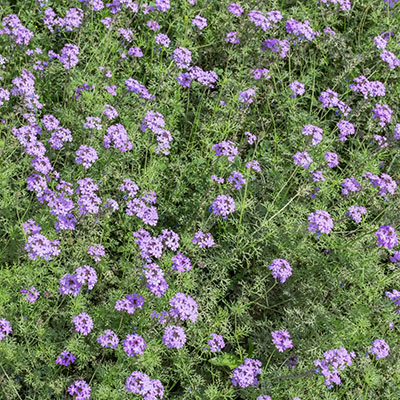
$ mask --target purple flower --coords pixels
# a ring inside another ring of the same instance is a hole
[[[247,163],[245,164],[246,168],[252,169],[256,172],[261,172],[261,168],[259,162],[255,160],[254,160]]]
[[[234,31],[226,33],[226,37],[225,40],[227,43],[236,44],[240,43],[240,38],[238,36],[238,32]]]
[[[325,161],[327,162],[329,167],[332,168],[337,167],[335,166],[339,165],[338,156],[336,153],[328,152],[326,152],[324,156],[325,157]]]
[[[400,66],[400,61],[396,56],[396,55],[389,51],[385,49],[380,53],[380,55],[381,59],[387,63],[388,63],[390,69],[394,69],[395,67]]]
[[[75,162],[76,162],[83,165],[85,169],[88,169],[98,158],[97,153],[95,149],[89,146],[85,145],[81,145],[77,151],[76,152],[77,157],[75,158]]]
[[[275,331],[271,332],[272,338],[272,340],[279,352],[282,352],[288,349],[293,348],[293,343],[287,330],[282,330],[280,331]]]
[[[228,11],[235,15],[235,16],[240,17],[244,11],[242,7],[238,4],[236,3],[232,3],[228,5]]]
[[[212,333],[210,334],[211,338],[208,342],[209,347],[210,345],[210,350],[213,354],[215,352],[219,352],[225,347],[225,343],[222,336],[215,333]]]
[[[90,399],[90,396],[91,388],[87,383],[85,380],[77,380],[69,387],[68,388],[68,393],[75,398],[73,399],[75,400],[83,400]]]
[[[181,86],[185,88],[191,87],[192,80],[191,75],[190,73],[183,72],[179,74],[176,79]]]
[[[349,87],[352,91],[361,93],[366,100],[370,97],[376,97],[381,96],[381,97],[385,96],[385,86],[382,82],[378,81],[370,81],[363,75],[360,76],[353,79],[356,84],[350,84]]]
[[[105,107],[104,115],[110,120],[114,119],[119,115],[116,109],[110,105],[108,104],[107,104],[103,107]]]
[[[270,79],[271,77],[269,74],[269,69],[264,68],[262,69],[255,69],[251,70],[251,74],[252,72],[253,74],[254,79],[258,80],[264,77],[266,79]]]
[[[97,341],[102,347],[116,349],[118,345],[119,341],[118,337],[117,336],[112,330],[108,329],[104,331],[104,335],[99,335],[97,339]]]
[[[310,21],[307,20],[303,23],[300,22],[292,18],[286,21],[286,29],[287,33],[292,33],[296,35],[297,37],[301,38],[305,38],[309,41],[312,41],[315,37],[320,35],[319,32],[314,32],[310,25]]]
[[[306,136],[312,136],[312,145],[317,145],[321,142],[323,137],[322,136],[323,130],[320,128],[319,127],[308,124],[306,125],[305,125],[302,131],[302,133]]]
[[[168,36],[168,35],[160,33],[156,35],[155,39],[156,43],[161,45],[167,48],[169,47],[171,41],[170,40]]]
[[[351,192],[355,193],[361,190],[361,186],[359,182],[353,177],[349,177],[351,178],[346,178],[341,184],[342,188],[341,193],[344,195],[348,195],[350,191]]]
[[[197,245],[201,248],[209,247],[208,248],[215,246],[215,242],[211,234],[212,233],[204,233],[200,231],[199,231],[197,232],[196,232],[192,241],[193,244],[199,244]]]
[[[186,336],[185,332],[183,328],[179,326],[167,326],[164,331],[164,334],[162,338],[163,343],[169,348],[174,348],[178,349],[183,347],[186,342]]]
[[[355,129],[353,124],[348,121],[344,120],[342,120],[338,123],[337,124],[337,128],[338,126],[340,132],[339,139],[341,141],[345,141],[347,140],[347,136],[356,134],[355,133]]]
[[[177,47],[173,52],[172,58],[175,62],[178,68],[181,69],[188,68],[192,60],[191,57],[191,52],[187,49],[183,47]]]
[[[128,392],[142,395],[145,400],[153,400],[162,399],[164,396],[164,388],[160,380],[156,379],[151,380],[148,375],[138,371],[134,371],[126,380],[125,388]]]
[[[228,178],[227,181],[233,184],[237,190],[240,190],[244,184],[245,186],[246,184],[246,180],[240,172],[235,171],[234,170]]]
[[[147,345],[143,338],[140,335],[136,334],[128,334],[125,340],[122,341],[123,347],[125,352],[128,356],[133,357],[137,355],[142,355]]]
[[[125,128],[122,124],[118,123],[113,125],[112,125],[107,129],[107,133],[104,137],[103,144],[104,148],[110,148],[112,144],[114,148],[120,150],[121,152],[125,152],[132,149],[132,144],[128,136],[127,132]]]
[[[376,355],[376,360],[383,358],[385,358],[389,356],[390,347],[389,346],[383,339],[376,339],[372,344],[370,351],[372,354]]]
[[[0,341],[2,340],[8,335],[12,332],[12,328],[10,322],[8,321],[4,318],[0,319]]]
[[[247,358],[244,359],[244,364],[240,365],[232,371],[233,375],[232,382],[234,386],[239,386],[242,388],[246,388],[250,386],[256,386],[260,383],[256,377],[262,373],[261,366],[262,368],[262,363],[258,360]]]
[[[292,274],[292,269],[290,265],[286,260],[282,259],[274,259],[270,265],[267,267],[272,271],[272,275],[274,279],[280,279],[280,283],[283,284]]]
[[[154,21],[149,21],[145,24],[153,31],[159,31],[161,28],[157,21],[153,20]]]
[[[309,154],[306,152],[297,152],[296,154],[292,156],[295,165],[299,165],[306,169],[309,169],[310,165],[313,161]]]
[[[388,249],[392,249],[398,245],[398,239],[397,234],[395,230],[392,226],[388,225],[382,225],[375,234],[377,237],[377,245],[378,247],[382,246],[387,248]]]
[[[289,87],[293,92],[293,94],[289,97],[293,98],[304,94],[305,92],[305,84],[297,81],[295,81],[290,84],[289,83]]]
[[[254,144],[257,139],[257,136],[249,132],[245,132],[243,133],[247,136],[248,140],[248,144],[252,145],[253,144]]]
[[[192,269],[192,265],[189,257],[187,257],[181,253],[177,253],[176,255],[171,258],[172,264],[172,268],[173,270],[178,272],[181,274],[182,272],[189,271]]]
[[[76,361],[76,357],[71,353],[65,350],[61,352],[60,356],[57,357],[56,362],[57,364],[65,366],[68,366]]]
[[[207,21],[206,18],[199,16],[201,15],[196,15],[195,18],[192,19],[192,24],[200,30],[204,29],[207,25]]]
[[[376,104],[376,107],[372,110],[374,114],[373,115],[372,117],[373,119],[377,117],[380,121],[379,124],[381,127],[385,127],[386,125],[387,124],[391,122],[393,113],[393,109],[392,111],[387,104]]]
[[[211,212],[217,216],[222,216],[224,220],[225,218],[226,220],[227,216],[235,211],[235,202],[233,198],[229,196],[223,195],[219,195],[214,201],[211,206]]]
[[[309,225],[308,226],[308,230],[315,233],[320,234],[324,233],[328,235],[334,226],[333,221],[329,213],[325,211],[321,210],[317,210],[308,216]]]
[[[116,302],[115,309],[119,311],[125,311],[129,314],[133,314],[137,309],[142,309],[144,304],[145,298],[140,295],[136,293],[132,293],[134,294],[128,294],[124,299],[118,300]]]
[[[333,349],[323,353],[325,359],[321,360],[315,360],[314,365],[319,368],[319,373],[326,378],[324,382],[326,386],[329,386],[334,383],[334,384],[339,385],[341,381],[339,374],[346,366],[352,366],[352,361],[357,355],[353,352],[349,353],[343,346],[339,349]]]
[[[143,270],[147,283],[146,287],[155,295],[159,297],[163,296],[166,291],[169,287],[164,277],[164,274],[161,268],[155,263],[152,263],[145,266]]]
[[[94,244],[88,247],[88,254],[92,256],[92,257],[95,262],[99,262],[101,261],[101,257],[104,257],[105,255],[105,250],[104,246],[100,244],[94,243]]]
[[[212,149],[215,150],[215,155],[217,156],[221,155],[228,156],[228,161],[233,162],[235,158],[238,153],[238,149],[232,141],[224,141],[219,143],[212,146]]]
[[[393,256],[390,257],[390,261],[393,263],[396,263],[399,267],[400,265],[400,251],[394,251],[394,252]]]
[[[256,93],[256,91],[252,88],[249,89],[245,91],[239,92],[238,98],[239,102],[245,103],[246,104],[250,104],[254,102],[254,97]]]
[[[352,220],[358,223],[361,222],[362,218],[362,215],[365,215],[367,211],[366,212],[366,208],[361,206],[355,205],[351,206],[350,206],[347,213],[345,214],[349,215]]]
[[[26,287],[25,289],[21,289],[19,293],[26,294],[25,299],[27,301],[32,304],[35,303],[40,295],[40,293],[35,287],[31,286],[32,287]]]
[[[59,58],[60,61],[63,65],[66,70],[68,70],[75,66],[76,66],[79,61],[78,56],[80,54],[79,47],[75,45],[71,44],[67,44],[62,48],[61,52],[61,56]]]
[[[155,3],[157,10],[166,13],[170,8],[170,0],[156,0]]]
[[[173,251],[175,251],[179,248],[179,244],[180,238],[178,234],[171,230],[165,229],[162,230],[162,235],[159,236],[162,240],[165,247],[169,248]]]
[[[182,321],[189,319],[193,322],[197,321],[198,313],[198,306],[195,300],[190,296],[183,293],[177,293],[174,297],[169,300],[170,307],[169,315],[174,318],[178,318]]]
[[[91,318],[87,313],[84,312],[74,317],[73,318],[73,322],[75,326],[75,330],[85,336],[86,336],[90,333],[93,328],[93,321]]]
[[[264,31],[269,30],[267,29],[272,28],[272,25],[268,20],[261,12],[256,10],[253,10],[248,13],[249,20],[254,23],[257,27],[259,27]]]
[[[25,245],[25,249],[28,253],[30,260],[35,260],[39,257],[46,261],[50,261],[56,256],[60,255],[60,250],[58,247],[60,243],[57,239],[52,241],[48,239],[43,235],[38,233],[28,237],[27,243]]]

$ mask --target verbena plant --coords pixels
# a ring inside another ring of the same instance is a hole
[[[399,117],[400,79],[399,4],[394,0],[248,1],[160,0],[147,4],[131,0],[20,0],[2,0],[0,36],[0,136],[1,172],[0,235],[0,399],[8,399],[229,399],[396,399],[400,396],[398,326],[400,260],[397,233],[400,224],[398,195],[400,122]]]

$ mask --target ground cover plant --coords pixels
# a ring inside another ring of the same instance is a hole
[[[400,305],[399,189],[400,97],[400,3],[395,0],[271,0],[265,1],[157,0],[146,3],[130,0],[2,0],[0,18],[0,399],[37,399],[207,399],[294,400],[323,399],[392,400],[400,397],[399,323]]]

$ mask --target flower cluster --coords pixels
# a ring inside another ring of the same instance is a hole
[[[8,321],[4,318],[0,319],[0,341],[2,340],[8,335],[12,332],[12,328],[10,322]]]
[[[365,215],[367,212],[365,207],[356,205],[352,205],[354,206],[350,206],[347,213],[345,214],[349,215],[352,220],[358,223],[361,222],[362,218],[362,215]]]
[[[155,263],[152,263],[147,265],[142,269],[146,278],[147,283],[146,287],[155,295],[159,297],[163,296],[165,292],[169,287],[164,277],[164,274],[161,268]]]
[[[190,296],[183,293],[178,293],[169,300],[170,307],[169,315],[174,318],[178,318],[182,321],[189,319],[193,322],[197,321],[198,313],[198,306],[195,300]]]
[[[339,385],[341,381],[339,373],[347,366],[352,366],[352,361],[357,355],[353,352],[349,353],[343,346],[339,349],[334,349],[323,353],[325,359],[319,360],[315,360],[314,364],[317,368],[316,372],[322,375],[325,379],[324,384],[331,387],[333,383]]]
[[[363,175],[364,178],[368,178],[370,182],[374,188],[377,187],[379,188],[379,194],[382,196],[386,196],[387,193],[394,195],[395,191],[397,187],[397,182],[387,174],[383,173],[382,172],[381,177],[379,177],[367,171]]]
[[[283,284],[292,274],[292,269],[290,265],[286,260],[282,259],[274,259],[270,265],[267,267],[272,271],[272,275],[274,279],[279,279],[281,284]]]
[[[0,30],[0,35],[7,35],[17,44],[21,46],[28,46],[30,42],[34,35],[32,31],[23,26],[20,20],[17,15],[13,14],[7,14],[2,20],[3,29]]]
[[[65,366],[68,366],[76,361],[76,357],[71,353],[65,350],[57,357],[56,362],[57,364]]]
[[[231,371],[233,372],[232,382],[234,386],[239,386],[242,388],[246,388],[250,386],[257,386],[259,382],[257,376],[261,374],[262,370],[261,369],[262,363],[258,360],[248,358],[244,358],[244,363]]]
[[[331,230],[332,230],[334,226],[333,221],[330,215],[327,211],[321,210],[316,210],[315,212],[311,213],[308,217],[309,224],[307,229],[311,232],[317,233],[317,235],[325,234],[329,234]]]
[[[130,78],[124,81],[127,88],[127,90],[139,94],[140,97],[150,101],[154,99],[156,97],[155,96],[151,94],[145,86],[141,84],[136,80],[132,78]]]
[[[377,238],[377,245],[380,246],[385,247],[388,249],[392,249],[398,245],[398,239],[397,234],[395,230],[392,226],[388,225],[382,225],[375,234]]]
[[[355,193],[361,190],[361,186],[359,182],[353,177],[349,177],[351,178],[346,178],[341,184],[342,188],[341,192],[343,195],[347,195],[351,192]]]
[[[116,349],[118,345],[119,341],[118,336],[112,330],[108,329],[104,331],[104,335],[99,335],[97,339],[97,341],[102,347]]]
[[[200,248],[204,248],[208,247],[209,248],[214,246],[215,242],[211,234],[212,233],[204,233],[200,231],[199,231],[197,232],[196,232],[192,241],[193,244],[197,244]]]
[[[233,162],[235,158],[238,154],[238,149],[232,141],[224,141],[219,143],[212,146],[212,149],[215,150],[215,155],[217,156],[221,155],[229,157],[228,158],[229,162]]]
[[[298,81],[295,81],[289,84],[289,88],[293,91],[293,94],[289,97],[293,98],[303,95],[305,92],[305,84]]]
[[[312,138],[312,145],[317,145],[321,142],[323,137],[322,136],[323,130],[320,128],[319,127],[308,124],[306,125],[305,125],[302,131],[302,133],[306,136],[311,136]]]
[[[85,336],[86,336],[90,333],[93,328],[93,321],[90,316],[86,313],[82,313],[74,317],[73,318],[73,322],[75,326],[75,330]]]
[[[210,334],[211,338],[208,342],[209,347],[210,345],[210,350],[213,354],[215,352],[219,352],[225,347],[225,343],[224,340],[222,336],[215,333],[212,333]]]
[[[135,371],[127,377],[126,382],[125,389],[129,392],[135,394],[139,394],[143,396],[144,400],[153,400],[162,399],[164,396],[164,388],[160,380],[156,379],[150,379],[149,376],[144,373],[137,371]]]
[[[93,259],[96,263],[101,261],[101,257],[104,257],[105,255],[105,250],[104,246],[100,244],[94,243],[94,244],[88,247],[88,254],[92,256]]]
[[[173,139],[169,130],[164,129],[165,123],[163,115],[161,113],[149,110],[142,121],[141,129],[144,133],[149,128],[153,133],[157,135],[156,139],[158,143],[155,149],[155,153],[157,154],[161,152],[165,155],[169,155],[170,144]]]
[[[58,247],[61,241],[55,240],[50,240],[40,233],[36,233],[28,237],[27,242],[25,245],[25,249],[28,253],[30,260],[36,260],[40,258],[44,260],[51,261],[54,257],[59,255],[61,250]]]
[[[40,293],[35,287],[31,286],[32,287],[27,287],[25,288],[20,290],[20,293],[25,294],[26,294],[25,299],[27,301],[32,304],[35,303],[40,295]]]
[[[115,309],[119,311],[124,311],[128,313],[128,314],[132,314],[138,309],[142,309],[145,301],[144,297],[136,293],[132,293],[134,294],[130,294],[126,295],[124,299],[117,300],[115,305]]]
[[[163,343],[169,348],[174,348],[178,349],[183,347],[186,342],[186,336],[185,332],[183,328],[179,326],[167,326],[164,331],[164,334],[162,338]]]
[[[379,359],[388,357],[389,355],[390,348],[386,341],[382,339],[377,339],[372,342],[372,346],[370,350],[371,353],[375,355],[377,360]]]
[[[272,338],[272,340],[279,352],[282,352],[288,349],[293,348],[293,343],[287,330],[282,330],[280,331],[275,331],[271,332]]]
[[[180,273],[187,271],[191,271],[192,267],[190,258],[179,252],[176,255],[171,258],[172,264],[172,269]]]
[[[68,393],[75,398],[73,399],[75,400],[85,400],[90,399],[90,396],[91,388],[88,383],[84,380],[77,380],[69,387],[68,388]]]
[[[99,158],[96,151],[93,147],[85,145],[81,145],[77,151],[76,152],[76,156],[75,160],[78,164],[82,164],[86,170],[87,169]]]
[[[363,75],[360,76],[353,79],[354,82],[357,82],[354,84],[350,84],[349,87],[352,91],[361,93],[366,100],[370,97],[379,97],[377,96],[384,97],[385,95],[385,86],[382,82],[378,81],[370,81]]]
[[[112,125],[107,129],[107,133],[104,137],[103,144],[104,148],[110,148],[112,145],[116,149],[120,150],[120,152],[125,152],[132,149],[132,144],[128,136],[127,132],[125,128],[122,124],[118,123],[113,125]]]
[[[384,127],[391,122],[392,118],[393,112],[387,104],[376,104],[376,108],[373,108],[373,114],[372,119],[377,118],[381,121],[379,121],[379,126]]]
[[[222,219],[227,219],[227,216],[235,211],[235,202],[233,198],[229,196],[223,195],[219,195],[214,201],[211,206],[211,212],[217,216],[221,216],[224,218]]]
[[[341,113],[345,116],[346,116],[350,113],[351,109],[349,106],[338,98],[338,93],[328,88],[325,92],[321,92],[321,96],[317,99],[322,103],[323,108],[338,107]]]
[[[125,340],[121,341],[125,352],[128,356],[133,357],[137,355],[142,355],[147,345],[143,338],[140,335],[136,334],[128,334]]]

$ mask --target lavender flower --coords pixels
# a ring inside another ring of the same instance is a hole
[[[293,348],[293,343],[287,330],[282,330],[280,331],[275,331],[271,332],[272,338],[272,340],[279,352],[282,352],[288,349]]]
[[[27,301],[32,304],[35,303],[40,295],[40,293],[35,287],[31,286],[32,287],[26,287],[25,289],[21,289],[19,293],[26,294],[25,299]]]
[[[381,127],[385,127],[386,125],[387,124],[391,122],[393,113],[393,109],[392,111],[387,104],[377,104],[375,108],[372,110],[374,114],[373,114],[372,118],[379,118],[380,121],[379,124]]]
[[[177,47],[173,52],[173,56],[171,56],[174,61],[179,69],[189,68],[192,59],[191,58],[191,52],[187,49],[183,47]]]
[[[169,315],[174,318],[178,318],[182,321],[189,319],[193,322],[197,321],[198,313],[198,306],[195,300],[190,296],[183,293],[177,293],[174,297],[169,300],[169,305],[170,303],[171,308],[169,312]]]
[[[90,316],[86,313],[82,313],[74,317],[73,318],[73,322],[75,326],[75,330],[85,336],[86,336],[90,333],[93,328],[93,321]]]
[[[365,215],[367,211],[366,212],[366,208],[361,206],[355,205],[351,206],[350,206],[347,213],[345,214],[349,215],[352,220],[358,223],[361,222],[362,218],[362,215]]]
[[[159,297],[163,296],[165,292],[169,287],[164,277],[164,274],[161,268],[157,264],[153,263],[145,266],[143,270],[146,278],[147,283],[146,287],[155,295]]]
[[[153,400],[162,399],[164,396],[164,388],[160,380],[156,379],[151,380],[148,375],[145,374],[138,371],[134,371],[126,380],[125,388],[128,392],[142,395],[145,400]]]
[[[326,161],[327,162],[329,167],[332,168],[336,167],[339,163],[338,159],[338,155],[335,153],[330,152],[326,152],[324,156]]]
[[[156,43],[161,45],[167,48],[169,47],[171,41],[170,40],[168,36],[168,35],[160,33],[156,35],[155,39]]]
[[[242,388],[246,388],[250,386],[257,386],[259,383],[257,376],[261,374],[262,370],[261,369],[262,363],[258,360],[248,358],[244,358],[244,364],[243,364],[232,370],[232,374],[233,372],[232,382],[234,386],[239,386]]]
[[[334,383],[334,384],[339,385],[341,381],[339,374],[346,366],[352,366],[352,361],[357,355],[353,352],[349,353],[343,346],[339,349],[333,349],[323,353],[325,359],[319,360],[314,360],[314,365],[320,368],[317,370],[325,379],[324,383],[328,386]]]
[[[164,334],[162,338],[163,343],[169,348],[174,348],[178,349],[183,347],[186,342],[186,336],[185,332],[183,328],[178,326],[167,326],[165,329]]]
[[[233,171],[227,180],[234,185],[237,190],[240,190],[244,184],[245,186],[246,184],[246,180],[240,172],[234,171]]]
[[[88,247],[88,254],[92,256],[93,259],[96,263],[101,261],[101,257],[104,257],[105,255],[105,250],[104,246],[100,244],[94,243],[94,244]]]
[[[308,216],[309,225],[308,226],[308,230],[312,232],[317,233],[317,235],[321,235],[322,233],[329,234],[331,230],[332,230],[334,226],[333,221],[329,213],[325,211],[321,210],[317,210]]]
[[[380,53],[380,55],[381,59],[387,63],[388,63],[390,69],[394,69],[395,67],[400,66],[400,61],[395,54],[385,49]]]
[[[225,343],[222,336],[215,333],[212,333],[210,334],[211,338],[208,342],[209,347],[210,345],[210,350],[213,354],[215,352],[219,352],[225,347]]]
[[[293,94],[289,97],[293,98],[303,95],[305,92],[305,85],[306,84],[295,81],[290,84],[289,83],[289,87],[293,92]]]
[[[353,177],[349,177],[351,178],[346,178],[341,184],[342,188],[341,193],[344,195],[348,195],[350,191],[351,192],[355,193],[361,190],[361,186],[357,180]]]
[[[77,274],[67,274],[60,280],[59,285],[59,293],[62,294],[72,294],[73,296],[77,296],[80,292],[82,284],[78,281],[78,279]]]
[[[56,362],[57,364],[65,366],[68,366],[76,361],[76,357],[71,353],[65,350],[61,352],[60,356],[57,357]]]
[[[227,219],[227,216],[235,211],[235,203],[233,198],[229,196],[223,195],[219,195],[214,201],[211,206],[211,212],[217,216],[222,216],[223,219]]]
[[[215,154],[216,156],[223,155],[228,157],[229,162],[233,162],[235,158],[238,153],[238,149],[232,141],[224,141],[219,143],[212,146],[212,149],[215,150]]]
[[[125,299],[119,300],[116,301],[115,309],[119,311],[125,311],[129,314],[133,314],[137,309],[142,309],[144,304],[145,298],[140,295],[136,293],[132,293],[134,294],[129,294],[125,296]]]
[[[249,88],[249,89],[245,91],[239,92],[238,98],[239,102],[240,102],[244,103],[248,105],[254,102],[254,97],[256,93],[255,89],[251,88]]]
[[[292,274],[292,269],[290,265],[286,260],[282,259],[274,259],[270,265],[267,267],[272,271],[272,275],[274,279],[280,279],[280,283],[283,284]]]
[[[198,244],[199,247],[202,248],[208,247],[209,248],[215,245],[215,242],[213,238],[210,233],[204,233],[200,231],[196,232],[192,241],[193,244]]]
[[[178,252],[176,255],[171,258],[172,262],[172,269],[180,273],[191,270],[192,268],[191,262],[189,258],[182,254],[183,253]]]
[[[75,400],[85,400],[90,399],[90,397],[91,387],[89,386],[85,380],[77,380],[69,387],[68,388],[68,393],[75,398],[73,399]]]
[[[12,332],[12,328],[10,322],[8,321],[4,318],[0,319],[0,341],[2,340],[8,335]]]
[[[256,172],[261,172],[261,168],[259,162],[255,160],[254,160],[247,163],[245,164],[246,168],[252,169]]]
[[[125,352],[128,356],[133,357],[137,355],[142,355],[147,345],[143,338],[140,335],[136,334],[128,334],[125,340],[122,341],[123,347]]]
[[[118,345],[119,341],[118,337],[117,336],[112,330],[108,329],[104,331],[104,335],[99,335],[97,339],[97,341],[102,347],[116,349]]]
[[[91,267],[88,265],[83,265],[85,266],[79,267],[75,270],[76,278],[79,283],[79,284],[84,285],[86,282],[88,285],[88,290],[92,290],[97,282],[97,274],[95,270]]]
[[[199,16],[201,15],[196,15],[195,18],[192,19],[192,24],[200,30],[204,29],[207,25],[207,21],[206,18]]]
[[[236,44],[240,43],[240,37],[238,37],[238,32],[234,31],[226,33],[226,37],[225,40],[227,43]]]
[[[383,339],[377,339],[373,341],[370,351],[372,354],[376,355],[376,360],[383,358],[385,358],[389,356],[390,347],[389,346]]]
[[[257,136],[249,132],[245,132],[243,133],[247,136],[248,144],[250,144],[251,145],[255,143],[257,139]]]
[[[28,237],[27,243],[25,245],[25,249],[28,253],[30,260],[35,260],[39,258],[39,257],[46,261],[50,261],[56,256],[60,255],[60,250],[58,247],[60,243],[58,240],[52,240],[47,239],[44,235],[38,233]]]
[[[75,158],[75,162],[76,162],[83,165],[85,169],[88,169],[98,158],[97,153],[95,149],[89,146],[85,145],[81,145],[77,151],[76,152],[77,157]]]
[[[236,3],[232,3],[227,7],[228,9],[228,11],[235,15],[235,16],[240,17],[244,11],[242,7],[238,4]]]
[[[313,161],[309,154],[306,152],[297,152],[296,154],[292,156],[295,165],[299,165],[306,169],[309,169],[310,165]]]
[[[385,247],[388,249],[392,249],[398,245],[398,239],[397,234],[395,230],[392,226],[388,225],[382,225],[375,234],[377,238],[377,246],[380,247],[380,246]]]

